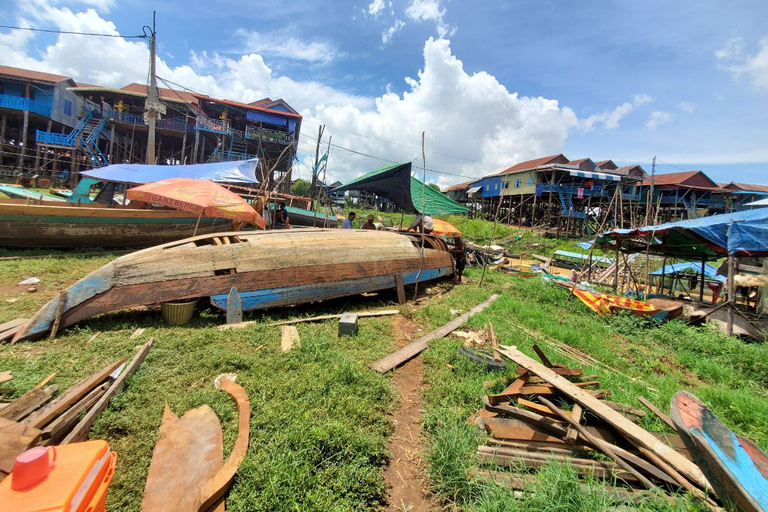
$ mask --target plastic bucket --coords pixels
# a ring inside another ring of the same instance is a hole
[[[182,325],[187,324],[191,319],[197,306],[198,299],[193,299],[184,301],[166,302],[161,304],[161,312],[165,322],[169,325]]]

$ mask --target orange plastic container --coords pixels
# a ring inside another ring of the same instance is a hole
[[[0,483],[0,509],[18,512],[104,512],[107,490],[114,474],[117,454],[111,451],[105,441],[97,440],[55,447],[56,457],[52,468],[45,479],[30,487],[16,491],[12,487],[13,472]]]

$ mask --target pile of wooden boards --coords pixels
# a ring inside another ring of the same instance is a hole
[[[153,343],[152,339],[141,347],[130,362],[125,358],[108,365],[101,370],[85,378],[54,398],[59,388],[55,385],[44,387],[53,376],[52,375],[16,400],[4,403],[0,411],[0,481],[11,472],[15,458],[29,448],[36,446],[46,446],[66,444],[85,440],[89,429],[98,417],[107,407],[113,396],[122,390],[128,377],[134,374],[146,356]],[[9,372],[3,372],[7,377]]]
[[[477,447],[477,461],[486,468],[478,471],[480,477],[520,490],[527,490],[535,477],[525,472],[517,473],[498,471],[498,467],[510,467],[530,471],[546,466],[552,461],[569,463],[579,475],[596,477],[621,482],[624,487],[613,488],[617,501],[634,501],[646,494],[639,489],[655,491],[685,489],[712,511],[719,508],[712,499],[709,484],[678,435],[662,435],[649,432],[637,424],[647,414],[644,410],[607,400],[610,391],[601,389],[596,375],[584,377],[582,369],[553,364],[535,344],[534,350],[541,360],[541,364],[512,347],[499,346],[498,352],[519,365],[516,378],[501,393],[489,395],[484,408],[469,419],[490,434],[486,446]],[[658,409],[652,408],[653,413],[664,416]],[[665,499],[672,499],[666,494],[658,494]]]

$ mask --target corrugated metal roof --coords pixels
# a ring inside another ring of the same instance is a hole
[[[503,175],[511,174],[513,173],[531,169],[544,165],[554,163],[567,163],[568,159],[562,154],[556,154],[558,155],[553,155],[536,159],[521,162],[498,173],[498,174]]]

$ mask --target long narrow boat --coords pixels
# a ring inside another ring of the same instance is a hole
[[[148,247],[188,237],[194,233],[198,217],[188,213],[166,208],[151,208],[141,209],[126,207],[110,207],[96,203],[80,205],[63,201],[53,202],[45,200],[31,204],[27,201],[19,199],[2,199],[0,203],[0,248],[70,248],[93,247],[113,248],[134,247]],[[201,234],[231,230],[232,222],[225,219],[202,218],[197,231]]]
[[[601,314],[617,313],[623,311],[627,311],[639,316],[648,316],[660,321],[665,320],[670,312],[663,309],[657,309],[651,304],[641,301],[624,297],[620,297],[604,293],[594,292],[575,287],[573,293],[592,310]]]
[[[747,512],[768,512],[768,455],[749,440],[733,433],[699,400],[693,395],[684,391],[678,391],[671,400],[670,415],[672,420],[693,458],[708,479],[719,499],[729,508],[735,508]]]
[[[313,301],[395,287],[397,275],[402,275],[404,281],[432,279],[453,273],[453,259],[444,242],[436,237],[426,236],[423,252],[419,246],[420,236],[380,231],[356,230],[294,229],[259,232],[234,232],[194,237],[146,249],[120,257],[75,283],[40,309],[25,327],[16,334],[14,341],[39,337],[51,329],[60,314],[59,326],[64,327],[101,313],[135,306],[202,297],[221,296],[236,287],[249,309]]]

